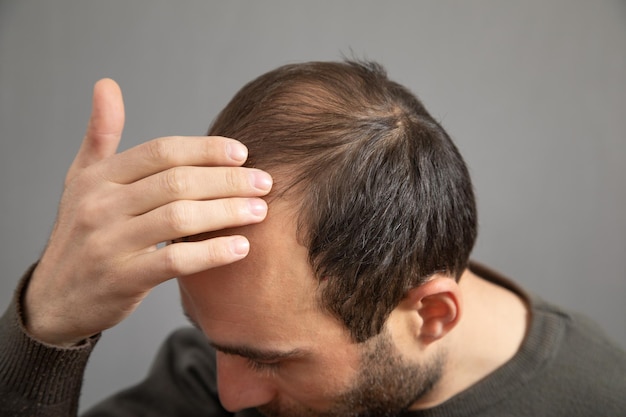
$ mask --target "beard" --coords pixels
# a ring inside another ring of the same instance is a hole
[[[402,357],[393,344],[390,334],[386,330],[365,344],[361,357],[361,366],[352,386],[337,395],[333,400],[333,404],[329,409],[321,411],[297,404],[284,404],[277,400],[256,409],[267,417],[394,417],[407,410],[415,402],[431,390],[441,376],[444,362],[442,355],[437,356],[429,364],[420,365],[409,363]]]

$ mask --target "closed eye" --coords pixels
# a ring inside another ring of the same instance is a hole
[[[276,361],[268,362],[264,362],[248,358],[244,358],[248,367],[252,370],[256,372],[262,372],[273,373],[277,372],[280,368],[282,362]]]

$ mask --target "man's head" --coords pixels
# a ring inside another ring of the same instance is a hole
[[[292,64],[267,73],[243,87],[217,118],[208,134],[232,137],[249,146],[248,165],[268,171],[274,179],[267,218],[261,223],[232,230],[250,239],[250,253],[242,261],[179,279],[184,308],[217,349],[218,383],[221,402],[230,410],[257,407],[269,416],[392,416],[413,405],[439,381],[445,362],[446,344],[438,342],[458,323],[460,305],[456,280],[465,269],[476,234],[475,206],[470,180],[462,158],[444,131],[409,91],[389,80],[376,64],[346,63]]]
[[[469,174],[460,154],[445,131],[429,114],[419,100],[404,87],[388,79],[382,67],[373,63],[345,62],[313,62],[284,66],[261,76],[242,88],[221,113],[210,129],[209,134],[236,138],[248,146],[250,158],[247,164],[270,172],[274,178],[277,198],[289,196],[298,215],[300,240],[309,252],[309,258],[319,281],[325,283],[320,305],[345,323],[355,341],[362,342],[380,332],[388,315],[410,289],[419,285],[436,272],[458,277],[466,267],[476,236],[476,208]]]

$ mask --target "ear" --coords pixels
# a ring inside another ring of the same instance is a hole
[[[404,300],[400,303],[405,311],[409,310],[414,320],[413,327],[413,334],[422,344],[427,345],[443,338],[454,328],[459,321],[462,309],[460,289],[457,282],[450,277],[442,275],[436,275],[425,283],[410,290]]]

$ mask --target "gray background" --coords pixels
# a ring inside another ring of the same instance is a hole
[[[127,119],[123,149],[157,136],[201,134],[228,99],[248,80],[281,64],[297,61],[339,59],[342,52],[383,62],[392,77],[413,89],[453,136],[466,157],[475,181],[480,211],[480,236],[474,257],[516,278],[521,284],[551,300],[590,315],[622,345],[626,347],[626,187],[626,4],[622,1],[504,1],[344,2],[140,1],[0,0],[0,192],[1,198],[0,307],[7,305],[16,281],[43,248],[54,219],[63,177],[78,147],[88,117],[92,84],[102,76],[114,77],[121,85],[126,99]],[[160,341],[172,328],[183,324],[174,281],[157,288],[134,315],[118,327],[106,332],[88,367],[82,406],[141,379]]]

